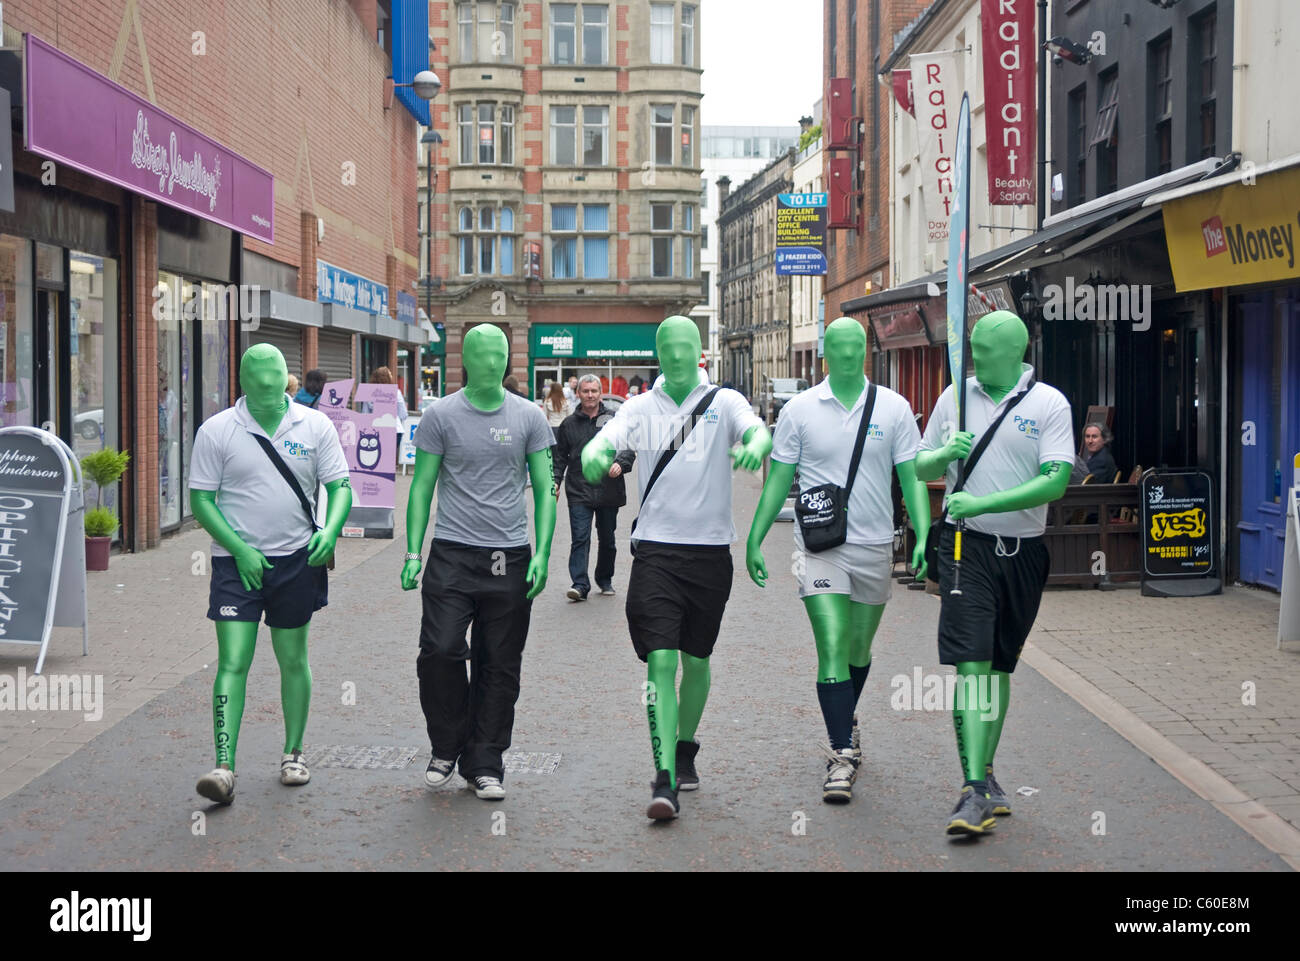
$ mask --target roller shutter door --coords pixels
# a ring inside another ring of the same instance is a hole
[[[353,334],[345,331],[322,329],[318,336],[318,367],[324,370],[331,381],[353,378],[352,351]]]
[[[249,345],[267,343],[276,347],[284,356],[288,372],[298,377],[300,381],[304,375],[302,349],[302,328],[298,326],[262,321],[257,329],[249,332]]]

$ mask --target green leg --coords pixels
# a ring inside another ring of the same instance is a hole
[[[849,680],[850,640],[852,625],[851,601],[846,594],[816,594],[803,599],[813,632],[818,656],[818,684],[835,683]]]
[[[953,714],[958,748],[964,775],[967,781],[984,781],[986,766],[991,757],[990,740],[992,721],[984,718],[991,711],[981,708],[978,696],[964,696],[967,691],[974,695],[977,690],[990,691],[991,661],[959,662],[956,667],[958,679],[954,700]]]
[[[670,772],[672,786],[676,788],[675,766],[676,748],[676,734],[678,726],[678,707],[676,693],[676,682],[678,655],[676,650],[650,651],[647,664],[648,669],[647,711],[655,771],[666,770]]]
[[[1011,675],[1005,671],[993,670],[990,684],[996,684],[996,691],[990,691],[992,704],[991,710],[996,715],[989,722],[990,729],[988,747],[987,765],[992,766],[995,753],[999,744],[1004,722],[1009,706],[1011,686]]]
[[[218,665],[213,687],[213,715],[216,764],[234,770],[237,744],[245,701],[247,675],[254,655],[258,622],[229,621],[216,623],[218,646]]]
[[[704,710],[710,690],[711,682],[710,662],[708,658],[697,658],[692,655],[681,653],[682,671],[679,699],[678,740],[690,741],[694,738]]]
[[[285,726],[285,742],[284,753],[301,751],[309,711],[312,686],[312,678],[308,660],[307,644],[309,625],[294,629],[272,628],[270,632],[274,651],[280,669],[282,708]]]
[[[871,646],[883,615],[885,604],[871,605],[854,602],[850,602],[851,614],[851,628],[848,664],[855,667],[867,667],[871,661]]]

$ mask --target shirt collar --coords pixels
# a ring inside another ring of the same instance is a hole
[[[1025,388],[1029,380],[1034,375],[1034,368],[1030,364],[1022,362],[1022,369],[1021,374],[1016,384],[997,404],[998,407],[1009,398],[1014,396]],[[977,390],[992,402],[993,399],[988,394],[983,385],[979,383],[978,378],[974,378]]]
[[[240,424],[247,430],[255,429],[265,435],[265,432],[248,410],[246,395],[241,395],[234,405],[235,415]],[[307,408],[289,398],[288,410],[277,428],[277,434],[284,428],[286,424],[295,425],[301,422],[305,417]],[[289,397],[287,391],[285,396]]]
[[[812,388],[818,400],[839,402],[831,388],[829,375]],[[863,405],[871,384],[870,377],[864,379],[863,389],[856,400],[852,408],[847,411],[851,413]]]
[[[687,394],[687,400],[698,395],[701,388],[708,388],[711,384],[707,370],[703,368],[698,368],[698,384]],[[665,378],[661,372],[657,377],[653,386],[654,390],[660,391],[660,396],[676,408],[676,402],[669,397],[663,389]]]

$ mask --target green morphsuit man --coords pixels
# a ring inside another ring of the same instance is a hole
[[[244,706],[247,675],[253,656],[259,623],[264,613],[280,670],[285,739],[279,778],[284,785],[307,784],[311,774],[302,760],[302,745],[309,709],[312,681],[307,651],[310,616],[327,604],[327,564],[352,504],[347,465],[335,427],[324,414],[292,402],[286,391],[288,374],[282,354],[273,345],[261,344],[248,348],[239,365],[242,396],[234,406],[206,420],[197,433],[191,463],[190,498],[193,517],[214,538],[208,617],[216,623],[218,664],[213,690],[213,717],[217,767],[198,781],[197,792],[215,802],[229,804],[234,797],[236,748]],[[329,493],[325,525],[316,530],[314,499],[322,483]]]
[[[819,552],[808,552],[799,522],[795,526],[795,571],[818,651],[817,693],[830,741],[822,799],[829,803],[848,803],[861,756],[860,735],[854,711],[869,672],[872,642],[891,591],[893,526],[891,470],[897,474],[918,544],[911,560],[923,578],[925,543],[931,517],[925,484],[917,480],[914,461],[921,437],[910,404],[898,393],[876,384],[873,394],[864,372],[867,349],[866,332],[858,321],[841,316],[825,329],[825,351],[828,379],[795,397],[783,407],[776,428],[769,474],[747,540],[747,568],[756,585],[765,586],[768,573],[761,546],[789,492],[797,468],[801,503],[819,503],[827,496],[823,484],[851,488],[849,500],[840,506],[848,513],[845,543]],[[858,430],[865,426],[859,463],[854,477],[849,478]]]
[[[1001,309],[981,317],[972,331],[970,346],[976,375],[966,380],[966,431],[958,431],[952,385],[940,396],[922,439],[915,472],[923,480],[946,478],[948,521],[938,552],[941,607],[938,642],[941,663],[953,664],[961,680],[956,689],[954,723],[965,784],[946,828],[949,835],[978,835],[993,828],[996,815],[1010,815],[1009,800],[993,775],[993,761],[1009,706],[1010,678],[1034,621],[1051,566],[1044,540],[1047,504],[1063,495],[1069,482],[1075,451],[1070,404],[1057,389],[1034,381],[1032,368],[1023,362],[1029,333],[1017,315]],[[968,456],[1001,416],[979,461],[970,465]],[[954,556],[956,520],[966,521],[959,557]],[[953,492],[962,474],[966,475],[961,491]]]
[[[695,759],[701,745],[695,737],[711,685],[710,661],[732,585],[732,469],[757,470],[771,449],[771,436],[743,396],[733,390],[714,387],[698,364],[702,342],[695,322],[677,315],[664,320],[656,332],[656,349],[662,375],[649,391],[627,399],[618,412],[584,448],[581,457],[583,476],[592,484],[605,477],[618,451],[636,451],[641,512],[633,526],[634,557],[625,609],[634,650],[647,665],[648,676],[642,700],[647,710],[655,775],[647,818],[668,820],[679,814],[678,791],[699,788]],[[680,690],[677,684],[679,652],[682,672]]]
[[[551,449],[553,434],[539,407],[501,386],[510,356],[506,334],[491,324],[479,324],[466,333],[462,347],[466,386],[427,408],[415,433],[416,466],[407,508],[407,551],[399,580],[404,591],[420,586],[423,606],[417,663],[420,698],[432,751],[424,782],[435,789],[449,782],[457,768],[480,799],[499,800],[505,797],[503,754],[510,744],[532,602],[545,586],[556,514]],[[438,492],[437,517],[423,579],[421,553],[435,487]],[[525,482],[532,481],[535,554],[528,545]]]

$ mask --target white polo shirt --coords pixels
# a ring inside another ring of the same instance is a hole
[[[733,389],[721,388],[690,434],[687,441],[655,483],[647,504],[644,491],[658,461],[708,390],[712,389],[706,372],[701,369],[699,383],[679,407],[664,391],[661,378],[650,391],[625,400],[616,414],[596,435],[617,450],[634,449],[637,455],[638,491],[642,501],[635,539],[693,545],[729,545],[737,538],[732,516],[732,464],[730,452],[750,428],[763,425],[743,396]]]
[[[1075,452],[1071,410],[1068,401],[1060,391],[1040,381],[1007,416],[970,475],[963,490],[977,497],[1014,488],[1038,476],[1040,466],[1057,461],[1074,462]],[[1034,371],[1031,366],[1023,363],[1020,381],[1000,402],[995,402],[973,376],[968,378],[966,390],[966,429],[975,435],[972,449],[1009,401],[1024,388]],[[968,529],[1007,537],[1032,537],[1044,534],[1047,504],[1035,508],[1010,512],[985,514],[966,520]],[[941,395],[927,425],[920,447],[922,452],[941,448],[958,428],[951,384]],[[960,461],[949,462],[945,477],[946,491],[950,494],[957,480]]]
[[[772,458],[779,462],[797,465],[801,492],[825,484],[846,485],[852,453],[870,385],[869,381],[848,411],[832,393],[829,378],[789,400],[782,409],[776,425]],[[877,385],[877,394],[849,504],[846,543],[874,545],[893,542],[893,503],[891,493],[891,476],[895,465],[915,458],[921,438],[909,401],[890,389]],[[796,543],[802,547],[802,534],[796,522],[794,533]]]
[[[198,430],[191,458],[189,488],[216,492],[216,504],[241,539],[267,556],[286,556],[306,546],[313,533],[296,495],[251,434],[268,435],[249,413],[245,397],[240,397],[235,405],[207,419]],[[336,429],[322,412],[291,402],[271,441],[278,454],[290,468],[313,506],[318,484],[327,484],[348,476],[348,467]],[[214,541],[212,548],[214,556],[229,556],[229,552]]]

